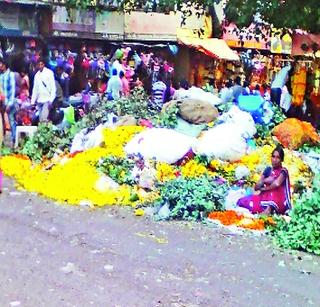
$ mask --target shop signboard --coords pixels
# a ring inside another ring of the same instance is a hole
[[[113,40],[123,40],[124,36],[124,14],[119,12],[111,11],[105,11],[96,14],[96,16],[95,33],[101,37],[102,38]]]
[[[95,15],[94,11],[83,11],[75,9],[71,9],[69,13],[64,6],[56,6],[54,9],[52,19],[52,28],[54,36],[77,37],[81,37],[85,38],[86,37],[90,38],[90,34],[94,33],[95,29]]]
[[[0,11],[0,36],[38,36],[38,27],[37,22],[32,10],[24,9],[18,6],[12,5],[3,5]]]
[[[271,52],[277,54],[285,54],[290,55],[292,51],[292,39],[291,35],[287,32],[283,32],[286,31],[282,29],[272,28],[271,33]]]
[[[176,24],[176,15],[173,13],[169,14],[157,13],[133,12],[125,14],[124,33],[125,39],[130,40],[158,41],[176,41],[177,37]]]
[[[270,31],[266,29],[260,28],[258,32],[254,24],[252,24],[246,28],[239,29],[234,23],[231,23],[223,28],[223,40],[225,40],[230,47],[239,48],[253,49],[266,50],[270,50]]]

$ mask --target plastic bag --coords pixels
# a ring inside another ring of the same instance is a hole
[[[141,155],[145,158],[150,159],[155,159],[156,161],[165,162],[171,164],[175,163],[182,158],[190,150],[192,146],[196,141],[196,139],[182,134],[170,129],[162,128],[151,128],[136,135],[125,147],[125,152],[128,154]]]

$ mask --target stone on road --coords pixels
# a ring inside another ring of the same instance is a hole
[[[303,306],[320,306],[320,282],[319,257],[296,252],[283,252],[275,248],[266,237],[234,233],[226,229],[193,223],[179,222],[155,222],[147,217],[135,217],[131,209],[115,207],[93,210],[89,208],[60,205],[24,191],[16,191],[12,182],[5,178],[3,192],[0,197],[0,306],[105,306],[109,307],[154,306]]]

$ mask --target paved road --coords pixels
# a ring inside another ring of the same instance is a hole
[[[3,193],[0,197],[0,306],[105,306],[109,307],[158,306],[307,306],[320,306],[320,258],[298,253],[283,253],[273,247],[270,241],[263,237],[235,234],[227,230],[196,224],[170,222],[156,223],[147,217],[139,218],[134,216],[129,208],[108,208],[91,211],[90,209],[59,205],[28,193],[16,191],[11,181],[5,179]]]

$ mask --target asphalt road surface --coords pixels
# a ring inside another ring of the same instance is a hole
[[[236,233],[229,230],[211,226],[181,222],[155,222],[149,217],[135,217],[130,208],[113,207],[94,210],[87,208],[60,205],[32,194],[15,190],[13,182],[5,178],[3,192],[0,196],[0,306],[97,306],[118,307],[144,306],[148,307],[167,306],[238,306],[320,306],[320,258],[299,252],[283,252],[275,247],[269,239],[263,236]]]

